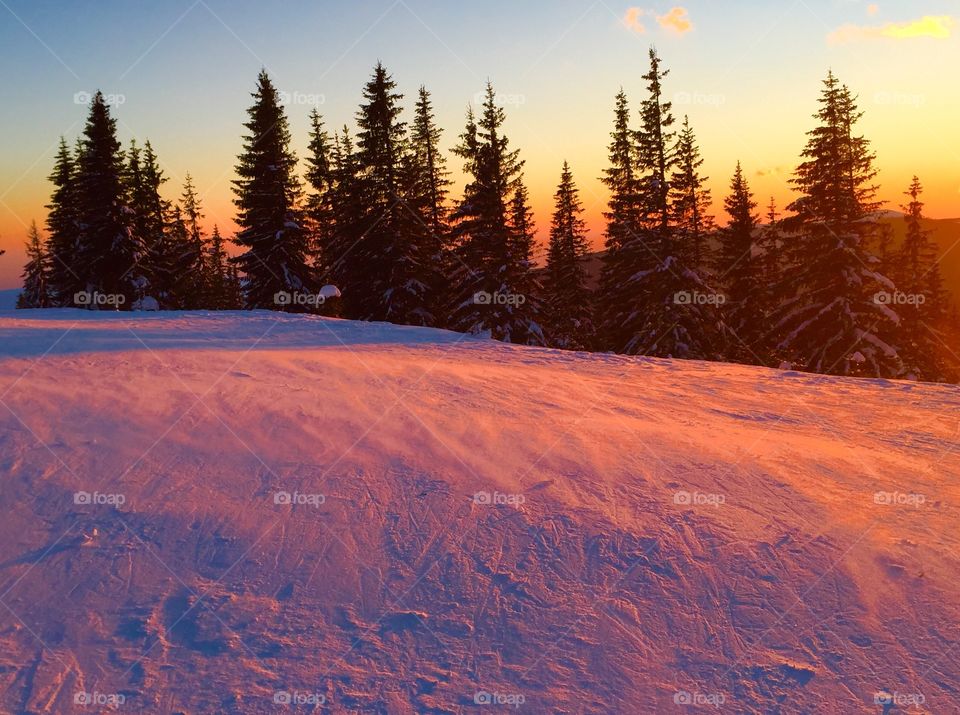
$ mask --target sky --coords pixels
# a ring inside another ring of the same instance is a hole
[[[0,0],[0,64],[5,70],[0,116],[0,245],[0,288],[16,287],[24,260],[22,246],[30,220],[43,224],[51,188],[48,179],[60,135],[72,142],[82,131],[90,94],[100,88],[112,103],[122,142],[150,140],[168,178],[164,194],[175,199],[189,171],[203,199],[206,225],[230,233],[234,229],[231,181],[257,73],[265,67],[285,97],[296,152],[304,157],[309,111],[316,106],[330,128],[353,125],[363,86],[378,59],[393,74],[410,118],[413,99],[421,83],[432,92],[445,148],[453,147],[463,127],[465,111],[490,79],[507,111],[506,133],[523,158],[541,240],[548,229],[553,195],[564,159],[569,161],[580,190],[593,245],[601,246],[606,193],[599,180],[605,165],[615,95],[622,86],[635,109],[643,97],[648,47],[655,45],[670,73],[664,86],[678,116],[689,115],[704,157],[716,215],[722,220],[722,198],[739,159],[761,204],[774,197],[782,208],[793,195],[788,181],[812,126],[822,80],[830,69],[859,96],[864,115],[859,127],[877,152],[881,198],[896,210],[914,173],[925,183],[928,216],[960,218],[960,85],[960,0],[729,0],[686,0],[681,4],[633,4],[639,0],[491,0],[473,4],[434,0],[286,0],[280,4],[249,0]],[[450,155],[450,168],[459,173],[459,160]]]

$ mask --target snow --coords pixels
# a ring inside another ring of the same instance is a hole
[[[15,289],[10,289],[0,290],[0,311],[10,311],[15,309],[16,303],[21,290],[19,288]]]
[[[443,331],[265,312],[136,314],[53,310],[0,312],[0,604],[0,712],[71,713],[77,693],[122,696],[129,712],[277,712],[284,697],[325,704],[332,712],[461,713],[488,703],[518,705],[532,713],[676,712],[684,702],[720,704],[718,712],[875,712],[877,694],[922,700],[929,713],[960,708],[958,514],[960,499],[960,395],[955,387],[826,377],[739,366],[521,348]]]
[[[151,296],[146,296],[143,298],[134,302],[132,309],[135,311],[140,311],[155,312],[160,309],[159,302]]]
[[[337,286],[329,284],[322,286],[319,292],[319,296],[325,299],[339,298],[342,296],[341,292]]]

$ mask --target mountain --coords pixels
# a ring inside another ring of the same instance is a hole
[[[9,713],[128,712],[185,713],[215,712],[464,713],[499,706],[535,713],[635,713],[684,711],[688,703],[736,713],[890,712],[893,706],[940,713],[960,709],[959,600],[960,394],[956,387],[825,377],[730,365],[584,354],[516,347],[442,331],[260,312],[130,314],[51,310],[0,313],[0,711]]]

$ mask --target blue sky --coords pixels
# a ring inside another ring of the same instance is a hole
[[[86,108],[74,96],[97,89],[116,96],[121,138],[151,139],[170,178],[166,193],[173,197],[188,170],[206,199],[208,220],[231,229],[230,182],[251,89],[262,65],[292,100],[288,107],[296,147],[302,156],[308,112],[315,103],[331,127],[352,123],[362,86],[377,59],[382,60],[410,99],[422,82],[432,91],[448,147],[462,128],[464,110],[489,77],[508,104],[508,134],[524,156],[540,229],[547,228],[550,200],[564,159],[569,160],[581,187],[595,241],[599,242],[604,194],[598,179],[603,169],[614,95],[622,85],[636,104],[642,96],[647,47],[655,43],[670,70],[667,93],[678,99],[677,114],[688,113],[698,135],[715,195],[716,211],[736,159],[742,160],[759,196],[789,200],[788,179],[812,122],[820,81],[830,67],[857,92],[867,113],[862,128],[878,152],[886,198],[897,204],[912,172],[925,179],[932,215],[960,216],[960,140],[955,127],[960,108],[955,72],[960,63],[958,3],[945,0],[870,3],[857,0],[695,1],[662,5],[564,0],[463,4],[425,0],[374,0],[356,3],[288,1],[169,0],[165,2],[0,0],[0,57],[6,72],[0,131],[5,138],[0,165],[0,247],[9,249],[0,262],[0,286],[16,284],[25,221],[43,219],[52,157],[59,135],[73,139],[81,130]],[[932,36],[917,23],[926,16],[945,23],[947,37]]]

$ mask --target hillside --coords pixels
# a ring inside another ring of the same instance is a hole
[[[956,387],[842,379],[736,366],[525,349],[439,331],[266,313],[137,315],[58,310],[0,314],[0,713],[103,712],[123,699],[123,712],[172,712],[482,713],[487,704],[537,713],[684,712],[687,701],[733,714],[891,712],[892,701],[913,712],[950,713],[960,708],[960,532],[960,392]]]

